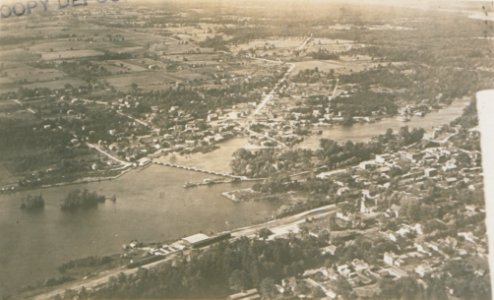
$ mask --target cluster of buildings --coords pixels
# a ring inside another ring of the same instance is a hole
[[[430,289],[431,278],[445,281],[453,276],[446,267],[450,262],[467,261],[472,267],[472,275],[479,280],[488,274],[487,261],[488,256],[485,229],[485,211],[482,195],[477,201],[471,200],[472,194],[465,199],[458,195],[467,192],[482,192],[482,181],[479,152],[465,150],[445,140],[442,144],[432,144],[426,140],[417,145],[396,153],[378,155],[372,160],[364,162],[346,172],[356,182],[351,188],[338,180],[342,172],[328,172],[322,178],[336,182],[340,186],[337,196],[346,198],[342,203],[352,203],[352,209],[340,209],[323,218],[306,220],[304,226],[311,236],[326,240],[326,245],[320,249],[322,256],[327,259],[324,266],[304,271],[302,278],[286,278],[276,286],[281,298],[309,298],[340,299],[349,297],[353,299],[377,299],[382,292],[382,281],[396,282],[401,279],[410,278],[424,291]],[[445,292],[451,297],[458,297],[459,287],[446,285]],[[465,144],[478,136],[478,132],[470,131]],[[430,195],[432,189],[446,192]],[[306,293],[301,293],[300,284],[306,287]]]

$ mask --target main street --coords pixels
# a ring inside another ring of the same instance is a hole
[[[289,67],[283,76],[275,85],[268,94],[265,95],[255,109],[247,118],[245,128],[249,135],[258,137],[259,138],[264,138],[268,140],[273,142],[282,147],[287,147],[286,144],[276,139],[271,137],[266,134],[262,134],[254,131],[250,129],[250,125],[255,121],[255,117],[264,109],[266,105],[272,101],[275,97],[280,87],[288,78],[288,77],[295,68],[297,66],[293,63],[286,63]],[[312,34],[301,43],[296,49],[297,51],[301,50],[305,48],[312,38]],[[284,63],[280,60],[272,60],[260,58],[252,58],[252,59],[264,61],[272,63]],[[334,94],[336,90],[336,86],[335,89]]]

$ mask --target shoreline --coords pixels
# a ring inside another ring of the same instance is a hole
[[[129,167],[125,167],[121,172],[116,175],[112,176],[100,177],[85,177],[72,181],[60,182],[51,184],[29,187],[19,187],[17,186],[15,190],[6,191],[0,192],[0,194],[13,194],[19,192],[42,189],[46,189],[65,186],[88,183],[104,181],[109,181],[117,179],[126,174],[134,170],[138,171],[140,169]]]

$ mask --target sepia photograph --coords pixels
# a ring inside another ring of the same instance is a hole
[[[125,299],[187,299],[270,300],[309,299],[494,300],[489,264],[494,269],[494,256],[488,256],[494,245],[494,0],[0,0],[0,300]]]

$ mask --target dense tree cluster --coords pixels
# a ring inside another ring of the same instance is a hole
[[[369,91],[360,91],[347,97],[338,97],[331,101],[330,107],[331,111],[339,113],[345,116],[360,116],[383,115],[392,115],[397,114],[398,108],[393,95],[381,93],[376,93]]]
[[[96,207],[99,203],[103,203],[106,199],[104,195],[99,195],[95,192],[90,192],[86,189],[82,190],[77,189],[70,192],[64,199],[61,204],[61,209],[69,211],[74,210],[81,208],[87,208]]]
[[[401,72],[398,70],[389,69],[392,67],[378,67],[380,68],[373,69],[366,71],[353,73],[339,76],[340,81],[342,84],[346,84],[355,83],[362,86],[370,86],[376,84],[382,85],[387,87],[396,88],[408,88],[412,87],[413,81]]]
[[[203,41],[199,43],[200,46],[206,48],[212,48],[216,50],[227,50],[226,44],[228,43],[223,39],[224,38],[220,35],[216,35],[213,37],[208,37]]]
[[[326,79],[333,79],[334,75],[334,71],[332,71],[328,73],[320,71],[317,67],[313,69],[305,69],[300,71],[290,79],[294,82],[301,83],[311,83],[322,82]],[[327,104],[327,97],[325,97],[325,101]],[[309,102],[311,97],[309,95]]]
[[[274,291],[274,284],[278,282],[283,278],[302,274],[305,269],[313,267],[322,262],[319,249],[322,245],[315,239],[310,237],[302,239],[292,237],[288,239],[277,239],[272,241],[258,240],[252,240],[244,238],[228,243],[221,243],[201,252],[193,253],[189,257],[185,257],[151,270],[141,269],[135,275],[127,276],[121,273],[119,276],[111,278],[108,286],[94,293],[91,297],[107,299],[116,298],[189,298],[193,297],[210,298],[224,297],[228,294],[251,288],[258,288],[261,293],[268,298]]]
[[[313,59],[322,60],[338,60],[339,58],[340,57],[336,54],[329,51],[325,49],[320,49],[316,52],[313,52],[309,54]]]
[[[30,194],[23,198],[21,203],[20,208],[24,210],[36,210],[43,209],[45,204],[44,199],[42,195],[32,195]]]
[[[75,268],[88,267],[98,266],[108,264],[110,263],[115,259],[110,256],[105,256],[99,257],[95,256],[91,256],[82,259],[72,260],[63,264],[58,267],[58,269],[61,273],[65,273],[65,272]]]

